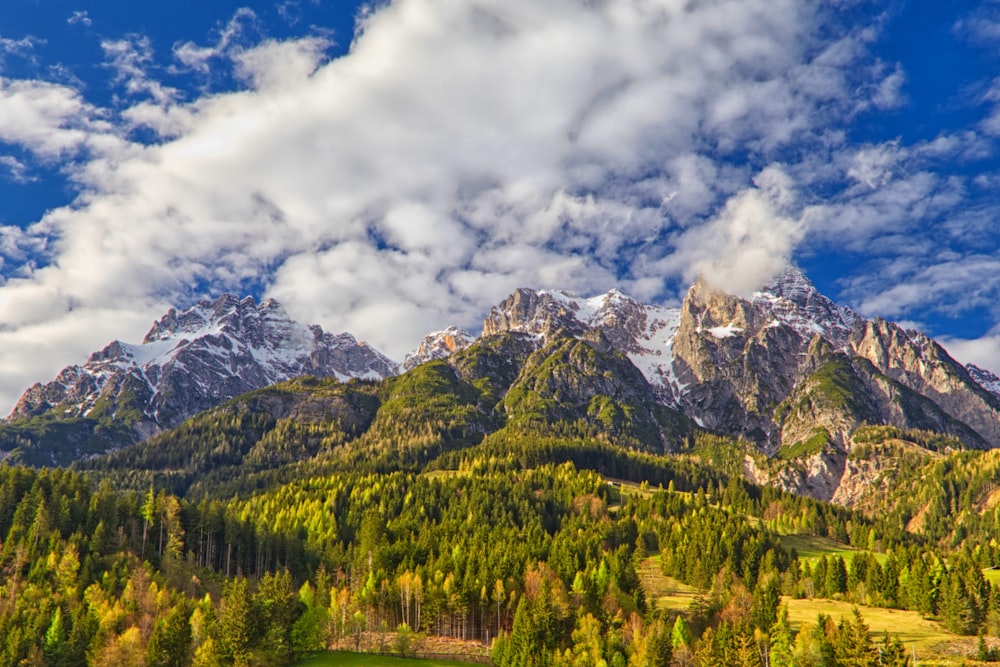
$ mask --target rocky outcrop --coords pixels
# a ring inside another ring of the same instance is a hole
[[[116,340],[91,356],[85,364],[65,368],[51,383],[33,385],[23,395],[6,421],[12,423],[43,415],[53,418],[84,418],[99,422],[114,422],[131,427],[137,440],[174,426],[193,415],[243,393],[297,376],[314,375],[323,377],[380,379],[396,373],[396,364],[349,334],[332,335],[315,326],[308,326],[292,320],[278,303],[271,299],[258,304],[253,298],[240,299],[227,294],[212,302],[204,301],[182,311],[171,309],[153,325],[139,346]]]
[[[992,448],[1000,447],[1000,400],[976,382],[967,369],[956,361],[937,343],[923,334],[905,330],[893,323],[878,319],[859,323],[850,337],[850,346],[854,353],[870,362],[878,372],[936,404],[948,416],[972,429],[986,445]]]
[[[780,445],[780,431],[775,428],[772,411],[793,389],[807,363],[805,356],[809,341],[793,328],[775,320],[767,310],[756,303],[714,290],[699,280],[689,291],[681,307],[680,322],[673,342],[674,370],[679,384],[684,387],[678,401],[686,413],[710,429],[744,436],[772,450]]]
[[[470,345],[476,338],[463,329],[452,326],[442,331],[434,332],[425,336],[416,350],[405,357],[402,366],[402,370],[406,371],[425,362],[438,359],[445,359]]]

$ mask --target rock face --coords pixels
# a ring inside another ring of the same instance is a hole
[[[172,309],[154,324],[139,346],[116,340],[91,356],[85,364],[65,368],[51,383],[34,385],[25,392],[6,421],[10,423],[42,415],[64,418],[110,419],[131,426],[139,439],[177,425],[185,419],[239,394],[300,375],[314,375],[323,377],[380,379],[397,373],[396,365],[377,351],[347,333],[334,335],[292,320],[277,302],[271,299],[258,304],[254,299],[225,295],[211,302],[203,301],[181,312]]]
[[[961,447],[1000,448],[1000,378],[982,369],[963,367],[932,339],[883,320],[869,320],[821,295],[801,272],[791,268],[747,300],[721,292],[700,279],[691,287],[679,309],[646,306],[616,291],[586,300],[564,292],[520,290],[492,309],[484,324],[484,338],[512,331],[533,339],[536,349],[563,335],[580,339],[597,334],[615,351],[626,356],[645,378],[661,404],[676,409],[705,428],[746,439],[775,460],[768,473],[749,467],[748,476],[800,493],[855,504],[878,465],[859,463],[850,457],[859,428],[891,427],[903,432],[932,432]]]
[[[469,346],[476,339],[473,335],[463,329],[452,326],[442,331],[434,332],[425,336],[416,350],[405,357],[402,366],[402,371],[407,371],[416,366],[431,360],[444,359]]]
[[[933,401],[950,417],[969,426],[992,448],[1000,447],[1000,400],[978,383],[966,368],[951,358],[941,346],[921,333],[906,331],[895,324],[877,319],[864,322],[855,327],[850,340],[851,348],[855,354],[870,361],[876,370],[900,384]]]
[[[480,338],[454,327],[428,335],[400,367],[348,334],[333,335],[291,320],[278,303],[225,296],[182,311],[171,310],[154,325],[139,346],[114,341],[82,365],[65,368],[52,382],[28,388],[0,432],[0,457],[46,430],[51,422],[74,425],[62,434],[62,457],[72,460],[145,438],[239,394],[299,375],[379,379],[442,359],[460,380],[477,389],[477,409],[499,422],[560,421],[568,432],[584,423],[630,447],[665,453],[683,446],[694,425],[751,442],[758,450],[744,471],[748,477],[821,498],[859,504],[870,481],[887,470],[876,458],[861,464],[856,448],[889,439],[925,451],[951,447],[1000,448],[1000,378],[988,371],[958,363],[933,339],[882,320],[868,320],[823,296],[799,270],[790,269],[748,299],[726,294],[699,279],[677,307],[645,305],[616,290],[587,299],[561,291],[519,289],[489,311]],[[118,437],[125,426],[126,443]]]
[[[680,318],[680,309],[642,304],[617,290],[591,298],[582,298],[567,292],[520,289],[491,310],[484,323],[483,338],[510,332],[525,334],[534,338],[537,347],[561,335],[581,336],[590,331],[600,332],[614,350],[625,355],[652,386],[664,404],[675,406],[680,389],[674,372],[672,346]]]
[[[979,367],[973,364],[967,364],[966,368],[969,373],[971,378],[979,385],[999,399],[1000,397],[1000,377],[988,370]]]

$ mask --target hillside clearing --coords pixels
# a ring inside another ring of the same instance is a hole
[[[875,639],[885,631],[897,637],[908,646],[916,645],[918,653],[933,648],[936,655],[940,655],[940,651],[935,648],[942,644],[966,640],[946,631],[938,622],[924,618],[919,612],[880,608],[854,604],[849,602],[825,599],[792,599],[784,596],[781,601],[787,606],[789,622],[793,630],[797,632],[805,623],[815,624],[818,614],[825,614],[838,622],[841,618],[852,619],[854,607],[858,609]]]
[[[405,658],[372,654],[344,652],[324,652],[299,663],[299,667],[467,667],[470,663],[449,660]]]

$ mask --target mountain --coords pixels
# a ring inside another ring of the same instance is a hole
[[[401,367],[404,372],[428,361],[446,358],[458,351],[467,347],[475,340],[474,336],[463,329],[452,326],[442,331],[433,332],[425,336],[416,350],[405,357]]]
[[[680,321],[680,310],[663,306],[645,305],[616,290],[591,298],[581,298],[565,292],[542,290],[519,289],[491,310],[484,321],[483,336],[487,337],[509,332],[526,333],[540,344],[562,335],[579,336],[588,331],[599,331],[615,350],[625,355],[655,390],[663,403],[675,406],[682,389],[674,372],[672,346]]]
[[[462,393],[443,416],[434,407],[389,400],[377,388],[373,404],[347,421],[356,425],[358,447],[382,448],[387,440],[405,449],[412,430],[427,436],[441,425],[453,446],[467,446],[492,433],[556,431],[603,438],[621,447],[655,453],[686,451],[695,428],[748,443],[741,468],[749,479],[822,499],[858,503],[877,477],[891,471],[891,461],[876,457],[861,465],[859,453],[887,441],[908,443],[923,451],[1000,448],[1000,379],[984,370],[960,365],[934,340],[881,319],[869,320],[823,296],[800,270],[789,269],[747,299],[724,293],[703,280],[695,281],[678,308],[643,304],[617,290],[587,298],[555,290],[518,289],[488,312],[479,338],[454,327],[428,335],[400,367],[346,333],[336,336],[291,321],[278,304],[226,296],[181,312],[171,311],[155,324],[140,346],[114,342],[81,366],[66,368],[53,383],[29,388],[0,434],[0,448],[31,462],[64,462],[144,439],[239,394],[300,375],[385,380],[391,388],[400,369],[404,378],[431,363],[452,370],[435,384]],[[326,419],[342,420],[319,402],[311,409]],[[312,456],[317,452],[314,442],[295,455]],[[291,418],[265,410],[276,421]]]
[[[822,425],[825,418],[844,420],[843,429],[830,422],[836,446],[849,447],[849,434],[862,423],[895,424],[904,428],[924,428],[949,433],[974,448],[1000,447],[1000,404],[994,391],[1000,381],[986,370],[963,367],[931,338],[880,319],[868,320],[823,296],[799,270],[790,269],[748,299],[725,294],[699,279],[690,289],[679,309],[644,305],[616,290],[597,297],[581,298],[564,292],[520,289],[491,310],[484,324],[484,338],[509,331],[529,334],[540,344],[562,335],[580,337],[593,330],[601,333],[615,350],[627,356],[666,404],[679,408],[705,428],[750,439],[770,454],[801,439],[804,421]]]
[[[745,463],[748,478],[827,500],[835,497],[855,503],[863,487],[887,469],[881,463],[857,466],[851,456],[859,440],[870,445],[875,427],[888,427],[893,437],[926,448],[963,448],[984,449],[1000,447],[1000,402],[996,390],[1000,381],[983,369],[965,368],[929,337],[880,319],[869,320],[823,296],[799,270],[789,269],[747,300],[719,291],[703,280],[695,281],[678,309],[644,305],[616,290],[589,299],[558,291],[520,289],[491,310],[484,324],[484,338],[513,331],[528,336],[538,348],[563,336],[582,338],[597,334],[640,371],[661,405],[673,408],[709,431],[743,439],[753,445]]]
[[[179,312],[173,308],[154,324],[139,345],[115,341],[91,355],[85,364],[64,368],[51,383],[35,385],[26,390],[0,429],[0,451],[18,450],[20,459],[36,462],[59,463],[140,440],[182,423],[185,419],[243,393],[303,374],[345,380],[352,377],[379,379],[396,374],[396,364],[366,344],[345,333],[337,335],[292,320],[280,304],[271,299],[258,303],[253,299],[224,295],[213,301],[204,301]],[[34,456],[29,452],[42,448],[48,456]]]

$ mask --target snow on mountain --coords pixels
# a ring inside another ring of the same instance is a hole
[[[808,340],[817,333],[837,349],[846,349],[850,335],[860,317],[849,308],[838,305],[818,291],[810,280],[800,270],[789,266],[785,271],[753,295],[752,302],[770,312],[776,321],[790,326]]]
[[[401,369],[405,371],[428,361],[446,358],[470,345],[475,339],[473,335],[463,329],[452,326],[442,331],[433,332],[425,336],[417,349],[405,356]]]
[[[998,398],[1000,398],[1000,377],[988,370],[969,363],[966,367],[975,382],[983,388]]]
[[[107,416],[114,419],[127,408],[141,436],[176,425],[188,417],[247,391],[305,374],[347,378],[379,379],[397,373],[396,364],[369,346],[346,333],[334,335],[291,319],[277,301],[269,299],[259,304],[253,299],[224,295],[213,301],[203,301],[182,311],[171,309],[153,325],[140,345],[115,341],[91,355],[86,364],[65,368],[51,383],[34,385],[23,394],[7,421],[50,412],[67,417]]]
[[[615,349],[625,354],[642,373],[651,385],[660,390],[665,402],[672,403],[683,388],[677,380],[673,368],[672,342],[679,323],[679,309],[643,304],[616,289],[601,295],[585,298],[564,291],[519,289],[490,312],[484,323],[484,335],[492,335],[509,331],[534,335],[541,345],[550,337],[559,334],[581,335],[591,328],[601,331]]]

